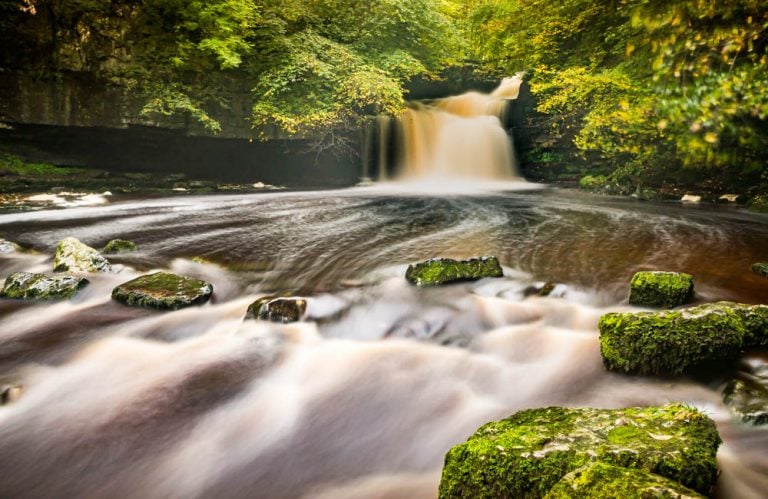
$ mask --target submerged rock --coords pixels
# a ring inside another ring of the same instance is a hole
[[[729,408],[733,414],[743,421],[761,425],[768,423],[768,388],[756,381],[736,379],[730,381],[725,387],[723,393],[723,401]]]
[[[248,308],[245,319],[260,320],[266,320],[274,322],[288,323],[300,321],[303,317],[306,310],[307,303],[305,299],[294,297],[281,297],[267,296],[260,299],[251,304]]]
[[[601,462],[596,462],[567,474],[546,494],[545,499],[601,499],[610,498],[633,499],[684,499],[703,498],[704,496],[668,478],[640,469],[636,469],[613,465]]]
[[[0,388],[0,405],[5,405],[14,402],[20,398],[24,388],[20,385],[2,385]]]
[[[768,262],[760,262],[752,265],[752,271],[755,273],[764,277],[768,277]]]
[[[708,494],[717,477],[716,452],[721,441],[713,421],[698,411],[685,405],[674,404],[661,407],[633,408],[610,410],[585,408],[573,409],[554,407],[521,411],[506,419],[489,423],[481,427],[465,443],[453,447],[446,455],[439,491],[439,498],[536,498],[545,496],[551,491],[554,497],[583,497],[579,495],[562,496],[567,483],[578,483],[580,475],[567,475],[572,472],[588,473],[587,478],[594,479],[604,475],[605,482],[598,485],[614,491],[621,485],[624,475],[609,467],[595,468],[588,472],[583,467],[596,462],[641,471],[645,473],[626,472],[634,481],[648,483],[655,474],[703,494]],[[673,487],[667,480],[658,479],[667,487]],[[596,490],[597,482],[588,488]],[[602,497],[623,497],[611,494]]]
[[[433,286],[458,281],[466,281],[477,280],[488,277],[503,277],[503,272],[497,257],[481,257],[464,260],[458,260],[443,258],[432,259],[409,265],[405,275],[408,281],[419,286]]]
[[[20,246],[10,241],[0,238],[0,254],[5,253],[15,252],[21,250]]]
[[[108,272],[112,269],[107,259],[100,254],[97,250],[84,244],[76,238],[69,237],[60,241],[57,246],[53,264],[54,271],[84,272]]]
[[[127,252],[138,251],[138,246],[134,242],[126,240],[120,239],[113,239],[108,242],[103,249],[103,253],[109,254],[113,254]]]
[[[689,302],[693,297],[694,285],[692,276],[684,273],[653,271],[636,272],[631,281],[629,301],[631,305],[661,308],[673,308]]]
[[[164,272],[159,272],[154,274],[144,275],[122,284],[114,288],[112,294],[113,299],[126,305],[147,308],[173,310],[204,303],[208,301],[213,291],[213,285],[201,280]]]
[[[752,306],[727,302],[721,302],[675,311],[629,313],[610,313],[602,316],[599,323],[601,352],[604,364],[610,370],[631,373],[664,375],[681,373],[687,368],[711,361],[736,358],[743,348],[765,345],[768,341],[768,306],[760,305]]]
[[[82,288],[90,282],[86,278],[63,275],[64,276],[50,276],[42,274],[23,272],[16,272],[6,278],[3,288],[0,292],[0,296],[7,298],[20,299],[55,300],[71,298]]]

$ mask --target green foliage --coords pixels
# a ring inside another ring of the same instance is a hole
[[[28,163],[15,156],[4,154],[0,154],[0,171],[22,176],[71,176],[83,173],[86,169],[71,167],[61,167],[45,163]]]
[[[763,90],[768,83],[768,11],[760,0],[736,0],[732,2],[714,2],[706,0],[614,0],[600,3],[590,0],[565,0],[559,3],[543,0],[481,0],[468,3],[463,13],[465,37],[473,41],[471,56],[491,67],[529,71],[532,90],[539,102],[538,110],[549,117],[552,138],[573,143],[591,162],[611,165],[616,183],[629,185],[630,192],[646,184],[658,184],[687,178],[686,169],[698,170],[708,175],[723,175],[743,187],[768,180],[768,95]]]

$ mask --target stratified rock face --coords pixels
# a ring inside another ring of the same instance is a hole
[[[765,345],[768,340],[768,307],[762,305],[752,306],[727,302],[721,302],[675,311],[628,313],[610,313],[602,316],[599,322],[601,351],[604,365],[610,370],[628,373],[659,375],[674,375],[682,373],[686,369],[706,362],[736,358],[743,348]]]
[[[496,256],[474,258],[463,260],[457,260],[441,258],[433,259],[409,265],[405,275],[407,281],[420,286],[433,286],[458,281],[470,281],[490,277],[503,277],[503,271]]]
[[[75,238],[70,237],[60,241],[57,246],[53,264],[54,271],[69,272],[109,272],[111,268],[110,264],[106,258],[101,255],[98,251],[84,244]]]
[[[768,262],[760,262],[752,265],[752,271],[755,273],[764,277],[768,277]]]
[[[613,410],[590,409],[546,408],[521,411],[504,420],[489,423],[481,427],[466,443],[455,446],[447,453],[439,491],[439,498],[542,498],[568,474],[596,462],[643,471],[660,476],[703,494],[708,494],[717,477],[715,458],[720,439],[713,421],[696,410],[686,406],[674,404],[661,407],[633,408]]]
[[[245,319],[260,320],[266,320],[274,322],[287,323],[300,321],[304,315],[307,304],[305,299],[294,297],[280,297],[268,296],[260,299],[251,304],[247,311]]]
[[[631,305],[660,308],[673,308],[689,302],[693,297],[694,286],[692,276],[684,273],[650,271],[636,273],[631,280],[629,301]]]
[[[21,249],[18,245],[10,241],[0,238],[0,254],[5,253],[9,253],[17,251]]]
[[[672,480],[640,469],[634,469],[598,462],[579,469],[568,474],[562,479],[546,494],[545,499],[603,499],[610,498],[633,499],[689,499],[705,497]]]
[[[112,299],[130,306],[157,309],[173,310],[204,303],[208,301],[213,291],[213,287],[210,283],[200,280],[170,273],[160,272],[142,276],[122,284],[113,289]]]
[[[108,254],[112,254],[128,252],[136,251],[138,248],[134,242],[126,240],[118,239],[113,239],[108,242],[103,249],[103,253]]]
[[[88,284],[88,280],[82,277],[66,276],[49,276],[42,274],[23,272],[18,272],[7,277],[3,288],[0,292],[0,296],[7,298],[20,299],[53,300],[68,299],[72,297],[82,288]]]

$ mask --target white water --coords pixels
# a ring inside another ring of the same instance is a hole
[[[120,273],[91,276],[92,284],[71,302],[32,305],[0,300],[0,378],[26,387],[19,400],[0,409],[0,497],[350,497],[434,498],[445,451],[471,434],[480,424],[524,408],[551,405],[614,407],[683,401],[704,409],[715,418],[726,443],[720,452],[719,497],[760,497],[768,487],[768,432],[734,423],[720,400],[720,377],[703,380],[627,377],[605,372],[600,359],[596,323],[602,312],[625,309],[627,278],[638,268],[674,268],[695,273],[700,299],[767,300],[763,282],[740,266],[757,256],[768,244],[765,218],[728,211],[645,204],[544,191],[429,197],[420,192],[397,193],[389,189],[174,198],[0,216],[1,235],[37,249],[41,254],[0,254],[0,272],[49,270],[54,242],[69,234],[98,247],[117,235],[137,241],[141,252],[114,258]],[[176,312],[158,313],[120,306],[108,300],[112,286],[157,267],[212,281],[215,292],[212,304]],[[407,262],[438,255],[461,257],[497,253],[505,265],[505,278],[431,289],[412,288],[402,278]],[[295,290],[308,297],[308,322],[287,326],[242,322],[247,306],[261,294]],[[524,297],[526,288],[551,278],[559,282],[557,298]],[[199,255],[221,263],[198,264],[188,258]]]
[[[512,138],[502,126],[510,101],[517,98],[522,80],[522,74],[506,79],[490,94],[471,92],[434,101],[430,103],[413,103],[397,121],[396,150],[400,150],[402,157],[397,161],[395,179],[401,181],[477,181],[520,180],[518,173]],[[391,159],[388,155],[390,136],[390,119],[383,116],[377,119],[378,141],[378,181],[388,180],[387,166]]]

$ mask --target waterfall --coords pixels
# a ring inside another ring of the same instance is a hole
[[[397,121],[395,140],[400,157],[395,163],[396,170],[394,177],[398,180],[441,179],[457,179],[506,180],[519,178],[512,139],[503,126],[509,106],[509,101],[517,98],[523,75],[517,75],[503,80],[499,87],[489,94],[471,92],[426,103],[420,102],[410,103],[408,109]],[[379,180],[387,180],[387,167],[388,163],[387,148],[391,131],[388,117],[378,119]]]

